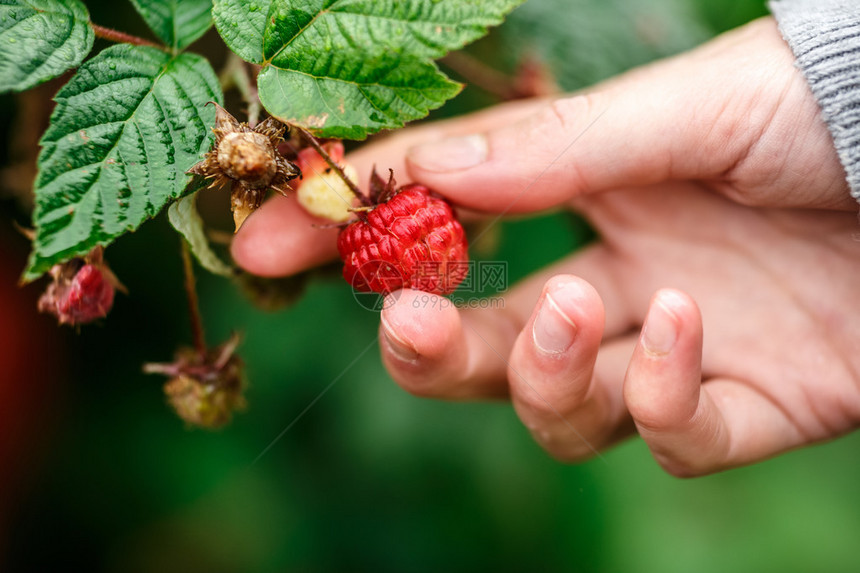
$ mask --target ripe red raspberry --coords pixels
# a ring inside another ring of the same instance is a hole
[[[385,294],[401,288],[412,288],[440,295],[452,293],[465,277],[468,271],[467,239],[449,203],[423,186],[415,184],[407,185],[395,191],[393,178],[383,190],[379,186],[380,180],[375,176],[374,184],[378,203],[370,210],[360,214],[360,218],[342,229],[338,237],[337,246],[344,264],[343,277],[358,291],[372,291]]]
[[[39,311],[53,314],[57,317],[60,324],[78,325],[89,323],[106,316],[112,307],[116,287],[123,288],[103,261],[101,249],[96,249],[84,259],[75,259],[63,264],[54,266],[51,270],[53,281],[38,301]]]

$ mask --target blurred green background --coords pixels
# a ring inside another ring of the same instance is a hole
[[[44,119],[31,101],[50,96],[60,84],[55,82],[30,95],[1,97],[0,120],[4,162],[0,231],[4,294],[11,307],[0,318],[18,334],[16,352],[4,357],[0,414],[3,490],[0,571],[180,572],[375,571],[476,571],[787,572],[860,570],[860,434],[743,469],[685,482],[663,474],[639,439],[633,439],[586,464],[571,467],[552,461],[532,442],[507,403],[453,404],[413,398],[398,388],[382,369],[375,343],[377,315],[360,307],[340,278],[315,278],[297,305],[273,314],[255,309],[227,280],[200,276],[202,305],[210,343],[222,342],[234,328],[246,333],[241,353],[247,363],[250,408],[222,432],[188,431],[164,404],[160,378],[141,374],[142,362],[169,360],[177,345],[190,339],[184,307],[177,239],[162,216],[108,250],[109,260],[132,294],[118,297],[113,313],[102,326],[59,330],[34,310],[39,287],[10,291],[26,255],[26,242],[11,229],[11,221],[26,222],[27,146],[22,144],[21,126],[37,129]],[[565,89],[576,89],[648,61],[675,53],[766,13],[763,2],[736,0],[530,0],[488,38],[469,48],[470,54],[501,70],[511,70],[525,54],[539,53]],[[581,223],[564,214],[501,223],[494,236],[499,244],[476,254],[508,262],[512,281],[569,252],[589,237]],[[143,35],[148,33],[126,3],[87,2],[97,22]],[[458,114],[493,102],[491,95],[469,88],[436,116]],[[211,32],[194,48],[224,61],[217,35]],[[289,424],[289,429],[259,460],[255,460]]]

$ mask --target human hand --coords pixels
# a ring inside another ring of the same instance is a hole
[[[463,206],[490,213],[524,213],[567,204],[584,214],[598,231],[601,241],[514,287],[501,310],[463,310],[428,302],[433,295],[411,291],[396,292],[382,315],[383,360],[396,381],[415,394],[449,399],[509,395],[526,426],[548,451],[561,459],[582,460],[637,429],[663,467],[675,475],[697,475],[756,461],[785,450],[846,433],[860,424],[860,305],[856,292],[858,255],[856,207],[819,111],[771,19],[765,19],[722,37],[694,52],[628,74],[583,95],[551,102],[527,102],[505,106],[464,119],[407,130],[352,156],[364,179],[372,162],[404,172]],[[234,256],[246,269],[266,275],[289,274],[332,257],[335,233],[309,229],[309,218],[291,202],[276,198],[250,219],[234,243]]]

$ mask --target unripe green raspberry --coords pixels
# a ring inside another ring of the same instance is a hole
[[[351,189],[313,148],[305,148],[299,154],[296,162],[304,175],[302,181],[293,181],[292,186],[296,191],[298,202],[307,212],[317,217],[338,223],[347,221],[352,215],[350,209],[354,206],[356,198]],[[344,163],[344,147],[340,141],[324,143],[323,147],[335,162],[340,165],[348,178],[354,181],[357,177],[357,172],[351,165]]]

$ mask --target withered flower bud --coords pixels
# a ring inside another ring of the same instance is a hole
[[[253,128],[239,121],[217,103],[209,102],[216,106],[216,123],[213,131],[216,139],[213,148],[205,154],[204,159],[190,169],[187,173],[199,175],[211,181],[210,188],[228,184],[232,185],[231,204],[236,231],[241,227],[247,217],[261,205],[269,188],[285,194],[287,182],[301,176],[301,169],[278,153],[278,146],[283,140],[287,127],[275,118],[268,118]]]
[[[144,364],[144,372],[164,374],[171,377],[164,387],[168,402],[180,418],[190,425],[208,429],[218,429],[230,422],[233,412],[244,409],[247,405],[243,395],[245,384],[243,361],[234,353],[240,339],[235,335],[224,344],[203,355],[189,347],[178,350],[175,362],[167,364]]]
[[[38,311],[55,315],[60,324],[77,325],[86,324],[105,317],[112,307],[116,290],[126,291],[104,261],[102,247],[97,247],[84,258],[74,258],[66,262],[55,265],[49,271],[52,281],[38,301]]]

